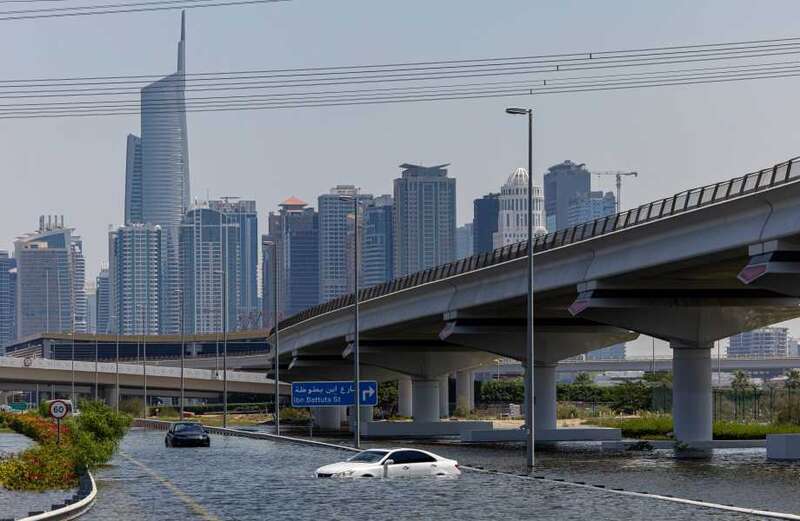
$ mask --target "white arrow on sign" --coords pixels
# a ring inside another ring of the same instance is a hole
[[[368,398],[372,397],[375,393],[375,391],[373,387],[368,387],[368,388],[362,391],[362,401],[366,401]]]

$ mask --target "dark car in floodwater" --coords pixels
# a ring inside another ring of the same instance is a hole
[[[201,424],[192,422],[176,422],[171,425],[165,437],[165,447],[210,447],[210,438],[208,434]]]

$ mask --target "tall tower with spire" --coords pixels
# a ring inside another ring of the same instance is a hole
[[[190,185],[187,124],[185,101],[185,12],[181,12],[181,38],[178,44],[177,71],[146,86],[141,91],[141,135],[136,152],[140,154],[140,171],[130,168],[137,181],[129,186],[138,188],[138,193],[126,194],[126,203],[131,200],[130,208],[140,208],[137,222],[161,226],[164,243],[162,250],[163,264],[161,294],[161,333],[178,333],[180,326],[180,285],[178,235],[179,226],[190,205]]]

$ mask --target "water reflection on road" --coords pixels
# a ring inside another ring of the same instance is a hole
[[[649,500],[614,495],[598,491],[575,489],[547,483],[517,480],[508,477],[467,472],[457,479],[334,480],[313,478],[313,472],[318,466],[347,457],[342,451],[239,438],[213,436],[211,449],[166,449],[163,444],[163,432],[136,430],[129,433],[112,465],[96,473],[100,487],[99,499],[93,511],[83,518],[120,521],[150,519],[205,519],[248,520],[281,519],[321,521],[331,519],[390,520],[446,519],[467,520],[501,519],[574,520],[664,520],[687,519],[742,520],[747,516]]]

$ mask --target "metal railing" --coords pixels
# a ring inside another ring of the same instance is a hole
[[[771,167],[728,180],[683,191],[669,197],[651,202],[629,210],[536,237],[534,241],[534,253],[538,254],[550,250],[607,235],[625,229],[671,217],[703,207],[749,195],[800,179],[800,165],[793,166],[800,158],[796,157]],[[527,240],[437,266],[359,291],[359,301],[362,302],[403,290],[517,259],[527,257]],[[351,306],[354,294],[350,293],[300,312],[281,321],[280,328],[286,328],[319,315]]]

